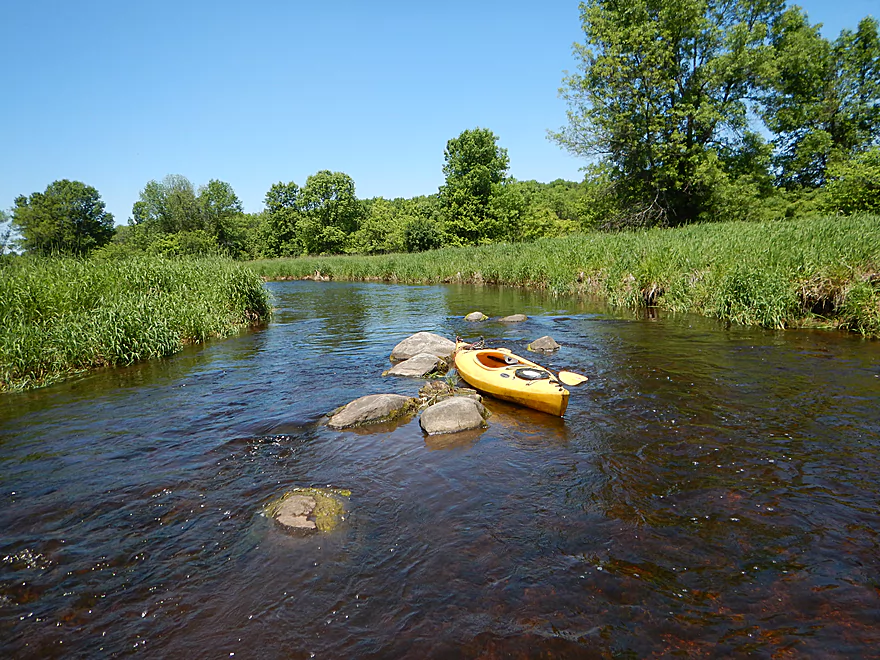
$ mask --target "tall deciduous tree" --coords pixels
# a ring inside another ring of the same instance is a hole
[[[323,170],[309,176],[303,189],[301,199],[304,216],[301,233],[306,249],[309,253],[341,253],[348,236],[358,229],[363,210],[355,195],[355,185],[353,179],[345,173]]]
[[[445,183],[440,189],[440,201],[445,214],[445,229],[452,242],[459,244],[474,244],[483,240],[496,238],[497,226],[490,207],[492,196],[500,192],[498,188],[506,179],[509,163],[507,150],[497,145],[498,137],[489,129],[477,128],[463,131],[459,136],[448,141],[444,154],[445,162],[443,168]]]
[[[798,7],[791,7],[774,27],[773,42],[776,58],[763,100],[762,115],[767,125],[776,135],[777,154],[775,160],[781,184],[787,187],[816,187],[825,184],[827,168],[832,160],[844,160],[880,142],[880,39],[877,20],[869,17],[860,22],[856,31],[844,30],[832,44],[820,35],[818,25],[811,25],[805,13]]]
[[[40,254],[66,254],[83,255],[109,242],[114,232],[113,216],[105,210],[105,205],[96,189],[81,182],[64,179],[51,183],[43,193],[35,192],[28,197],[22,196],[16,198],[11,220],[21,235],[20,245],[28,252]]]
[[[239,251],[239,244],[236,219],[243,215],[243,205],[230,184],[222,181],[212,179],[204,186],[200,187],[197,198],[202,218],[203,227],[214,239],[219,247],[228,253],[233,254]]]
[[[354,181],[346,173],[323,170],[309,177],[302,189],[295,182],[274,184],[267,193],[265,199],[267,219],[264,229],[264,241],[267,253],[272,256],[288,256],[301,254],[334,253],[342,252],[349,237],[357,231],[363,212],[363,207],[356,198]]]
[[[305,249],[303,244],[299,237],[299,223],[302,217],[302,189],[294,182],[285,183],[279,182],[272,185],[266,194],[264,200],[266,210],[265,217],[265,222],[262,228],[262,239],[264,256],[272,257],[285,256],[296,256],[302,254]]]
[[[771,59],[770,27],[784,10],[784,0],[588,0],[580,4],[585,44],[574,44],[581,71],[565,77],[561,94],[568,104],[568,125],[550,136],[574,154],[605,160],[610,178],[623,209],[621,224],[678,224],[696,219],[711,209],[719,179],[725,177],[725,156],[738,151],[740,139],[748,124],[748,102]]]

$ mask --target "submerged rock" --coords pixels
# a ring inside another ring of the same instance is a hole
[[[328,426],[335,429],[341,429],[368,424],[391,421],[415,411],[419,404],[419,399],[396,394],[375,394],[362,397],[351,402],[332,414],[328,422]]]
[[[314,488],[304,488],[291,491],[266,507],[266,514],[287,531],[299,533],[328,532],[335,528],[344,518],[345,509],[341,498],[351,496],[350,491],[334,489]]]
[[[400,363],[383,373],[383,376],[388,375],[410,377],[422,378],[434,372],[445,372],[447,365],[446,361],[441,358],[429,353],[420,353]]]
[[[560,345],[549,336],[544,336],[528,344],[527,349],[532,352],[551,353],[559,349]]]
[[[479,311],[475,311],[470,313],[463,318],[467,321],[474,322],[484,321],[488,318],[486,315]]]
[[[421,353],[427,353],[441,358],[448,361],[454,352],[456,347],[455,342],[434,333],[426,332],[418,332],[397,344],[392,351],[390,358],[395,362],[407,360]]]
[[[479,401],[466,397],[453,397],[442,400],[423,411],[420,420],[420,424],[423,430],[430,435],[453,433],[487,427],[486,418],[489,413]]]
[[[521,322],[526,321],[528,317],[523,314],[516,314],[507,316],[498,319],[502,322]]]

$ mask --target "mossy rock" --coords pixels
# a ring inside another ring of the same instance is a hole
[[[326,533],[332,531],[344,520],[345,508],[343,499],[351,496],[350,490],[322,488],[295,488],[267,506],[265,510],[266,515],[271,518],[279,525],[290,531],[319,532]],[[290,503],[294,504],[292,515],[286,511]],[[315,502],[312,506],[306,502]]]

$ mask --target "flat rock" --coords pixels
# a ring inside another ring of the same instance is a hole
[[[301,530],[313,530],[317,529],[317,524],[312,520],[306,518],[313,513],[317,505],[315,498],[307,495],[294,495],[286,498],[280,505],[275,513],[275,520],[280,524],[286,527]]]
[[[432,435],[458,432],[481,428],[486,426],[485,417],[488,413],[482,403],[467,397],[453,397],[442,400],[423,411],[420,418],[420,425],[427,434]]]
[[[391,352],[391,360],[397,362],[409,359],[421,353],[427,353],[448,360],[454,352],[456,347],[455,342],[434,333],[426,332],[418,332],[397,344]]]
[[[539,338],[528,344],[527,349],[534,352],[551,353],[559,349],[560,345],[549,336],[544,336]]]
[[[339,429],[393,420],[404,415],[418,405],[418,399],[396,394],[375,394],[362,397],[351,402],[333,414],[328,422],[329,427]]]
[[[475,311],[466,315],[464,318],[466,321],[475,322],[483,321],[488,318],[486,315],[479,311]]]
[[[388,375],[421,378],[438,370],[445,362],[438,356],[428,353],[420,353],[397,364],[389,370],[383,373],[383,375]]]
[[[526,321],[528,317],[523,314],[516,314],[507,316],[498,319],[502,322],[521,322]]]

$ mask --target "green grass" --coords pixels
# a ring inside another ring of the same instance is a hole
[[[171,355],[187,344],[201,342],[213,337],[226,337],[245,326],[266,321],[271,311],[267,293],[259,277],[248,267],[224,259],[170,260],[155,257],[105,261],[64,258],[23,258],[0,259],[0,391],[22,390],[42,386],[102,366],[130,364],[140,360]]]
[[[587,293],[601,296],[616,304],[632,307],[654,305],[674,311],[698,313],[736,323],[778,328],[808,325],[845,328],[870,337],[880,337],[880,216],[829,217],[758,223],[724,222],[634,232],[582,234],[524,244],[501,244],[468,248],[449,248],[417,254],[397,254],[367,257],[310,257],[256,261],[250,265],[266,279],[321,277],[343,280],[376,280],[407,283],[482,282],[548,289],[558,293]]]

